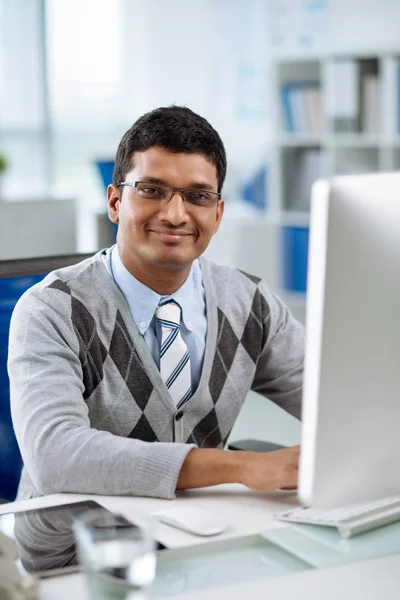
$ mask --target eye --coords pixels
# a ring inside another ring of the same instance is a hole
[[[141,185],[138,189],[138,193],[141,197],[154,199],[155,198],[161,198],[165,196],[165,191],[164,189],[159,187],[160,186],[148,185]]]
[[[186,194],[186,199],[190,202],[197,203],[206,202],[210,202],[211,198],[210,194],[204,191],[198,190],[200,191],[196,191],[192,190],[194,191],[187,191]]]

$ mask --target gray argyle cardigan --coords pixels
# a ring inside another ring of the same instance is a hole
[[[18,498],[61,492],[174,497],[177,479],[185,457],[192,448],[223,448],[249,390],[256,390],[296,416],[300,415],[303,356],[303,329],[280,300],[270,292],[264,282],[243,272],[200,259],[206,298],[208,327],[203,368],[198,388],[186,404],[177,412],[151,355],[131,316],[128,304],[108,274],[100,253],[74,266],[55,271],[23,294],[16,307],[11,321],[8,364],[11,387],[11,404],[14,426],[24,464]]]

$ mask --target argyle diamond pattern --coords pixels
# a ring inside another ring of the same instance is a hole
[[[165,432],[175,429],[173,424],[169,425],[169,417],[160,422],[159,415],[163,410],[158,393],[139,356],[128,324],[124,320],[121,313],[117,310],[114,322],[110,319],[101,340],[98,334],[97,320],[64,281],[56,280],[49,286],[70,296],[72,324],[79,343],[79,355],[82,365],[85,389],[84,398],[88,398],[96,391],[90,401],[95,405],[97,397],[102,398],[102,384],[104,377],[104,369],[113,369],[117,396],[129,403],[130,408],[126,418],[125,434],[130,438],[150,442],[167,441],[169,434]],[[258,287],[260,278],[236,270],[238,281],[245,280],[247,314],[239,327],[231,312],[222,304],[223,309],[217,306],[217,327],[216,346],[208,384],[208,393],[199,407],[188,407],[188,420],[182,420],[181,436],[187,443],[193,443],[202,448],[221,448],[225,445],[233,422],[227,425],[224,415],[232,413],[231,403],[238,381],[229,379],[230,369],[253,369],[267,340],[270,314],[268,303]],[[122,379],[118,384],[118,373]],[[132,406],[129,396],[135,402]]]
[[[257,285],[261,282],[261,278],[258,277],[254,275],[252,275],[246,272],[239,269],[238,269],[239,271],[254,283]]]
[[[71,291],[69,287],[62,281],[58,279],[54,281],[48,286],[48,287],[52,289],[56,289],[65,293],[71,296]]]
[[[210,412],[196,425],[186,443],[194,443],[202,448],[215,448],[222,445],[223,440],[222,439],[217,416],[215,409],[213,407]]]
[[[243,346],[254,363],[256,363],[263,346],[263,327],[262,316],[269,310],[263,297],[257,287],[253,300],[250,313],[245,326],[243,334],[240,341]]]
[[[215,404],[219,398],[228,374],[233,362],[237,348],[239,344],[239,340],[232,328],[227,318],[220,308],[218,308],[218,323],[217,346],[210,377],[209,388],[211,396]]]
[[[146,407],[153,389],[153,386],[137,354],[135,347],[120,313],[118,310],[117,314],[109,351],[110,356],[114,362],[129,390],[139,407],[143,412]]]
[[[60,280],[55,280],[49,287],[63,292],[71,296],[71,318],[75,333],[77,337],[79,345],[79,358],[82,366],[83,376],[84,392],[83,397],[86,399],[90,397],[103,379],[104,375],[103,365],[108,353],[97,332],[96,323],[92,315],[83,303],[72,295],[70,289],[65,283]]]
[[[153,442],[158,441],[157,436],[150,424],[148,420],[144,414],[142,415],[137,423],[134,428],[128,436],[129,438],[138,439],[142,441],[149,442]]]

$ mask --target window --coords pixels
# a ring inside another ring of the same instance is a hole
[[[9,161],[10,167],[5,183],[4,196],[9,197],[28,196],[42,196],[46,193],[50,175],[48,155],[48,123],[46,111],[45,74],[42,9],[42,3],[38,0],[33,0],[27,3],[23,0],[0,0],[0,151],[4,153]]]

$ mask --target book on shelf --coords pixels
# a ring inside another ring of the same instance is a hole
[[[314,82],[304,82],[300,83],[293,83],[281,85],[280,96],[283,126],[284,131],[289,133],[306,134],[316,134],[321,133],[323,128],[322,117],[321,92],[318,84]]]
[[[295,133],[295,128],[293,116],[293,112],[290,100],[291,85],[282,85],[280,92],[281,102],[281,106],[283,121],[283,127],[284,131],[291,133]]]
[[[284,188],[285,191],[284,204],[286,210],[299,211],[309,211],[310,207],[311,188],[314,181],[324,176],[326,172],[326,155],[324,151],[318,148],[297,148],[293,149],[288,149],[285,158],[286,162]]]
[[[359,64],[357,60],[349,58],[332,61],[327,66],[327,101],[326,106],[328,119],[330,120],[334,131],[340,133],[351,133],[359,131],[360,111],[359,72]]]
[[[281,231],[282,252],[283,262],[282,267],[283,283],[283,289],[288,292],[305,293],[307,285],[307,271],[308,255],[309,233],[308,227],[296,227],[284,226]]]
[[[305,97],[306,99],[307,112],[310,131],[310,133],[315,134],[323,133],[322,132],[324,128],[323,121],[323,116],[321,96],[321,90],[315,86],[311,87],[311,86],[307,88]]]
[[[381,130],[381,84],[378,71],[378,61],[374,59],[362,59],[347,58],[335,60],[328,64],[327,75],[327,101],[326,105],[328,118],[335,133],[353,133],[378,134]]]
[[[308,130],[307,113],[306,107],[305,92],[305,87],[301,85],[296,85],[291,89],[289,96],[290,97],[294,123],[295,128],[295,132],[301,134],[307,134]]]
[[[362,79],[361,85],[362,93],[362,108],[361,121],[363,133],[370,134],[376,134],[380,132],[381,128],[381,121],[380,117],[381,109],[381,91],[380,82],[378,76],[374,74],[367,74]]]

